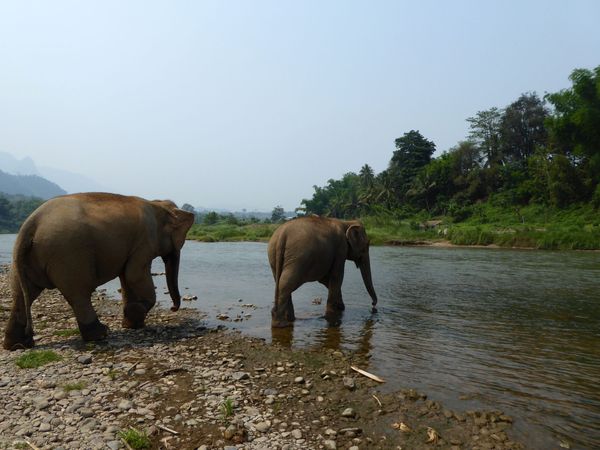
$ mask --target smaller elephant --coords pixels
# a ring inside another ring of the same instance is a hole
[[[115,278],[120,277],[124,313],[123,326],[127,328],[140,328],[144,326],[145,317],[157,300],[151,273],[151,262],[160,255],[164,261],[168,288],[173,302],[172,310],[176,311],[180,305],[178,282],[180,251],[184,244],[187,232],[194,221],[194,215],[180,209],[171,201],[148,201],[141,198],[104,193],[83,193],[56,197],[46,202],[33,212],[23,224],[15,242],[11,274],[12,310],[6,327],[3,345],[6,350],[34,346],[31,305],[43,290],[56,288],[62,293],[74,312],[82,338],[88,341],[105,339],[109,328],[100,322],[91,302],[91,293],[99,286]]]
[[[328,294],[325,318],[331,322],[336,322],[345,307],[343,302],[341,289],[346,259],[353,261],[360,270],[366,288],[372,300],[372,311],[376,312],[377,297],[372,282],[369,253],[369,243],[364,226],[360,221],[344,221],[336,219],[313,216],[295,219],[284,224],[275,231],[268,244],[268,256],[275,283],[275,301],[272,310],[272,327],[289,327],[295,319],[291,294],[306,282],[318,281],[328,288]]]

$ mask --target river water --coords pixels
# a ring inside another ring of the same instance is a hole
[[[343,291],[346,308],[341,327],[328,327],[323,317],[327,292],[318,282],[304,285],[293,296],[297,319],[294,329],[270,330],[270,319],[274,285],[266,255],[266,243],[200,243],[188,241],[183,248],[180,277],[181,294],[198,295],[198,301],[183,302],[183,306],[193,306],[207,314],[207,325],[223,324],[248,334],[294,347],[315,348],[329,347],[362,352],[370,356],[369,370],[386,379],[385,389],[414,388],[454,409],[499,409],[514,417],[516,437],[534,449],[560,448],[560,442],[567,443],[574,449],[600,448],[600,253],[421,247],[375,247],[370,250],[374,283],[379,299],[379,313],[370,314],[370,301],[358,271],[350,261],[347,265]],[[10,261],[14,235],[2,235],[0,239],[0,263]],[[170,305],[164,277],[155,277],[159,302]],[[114,295],[119,284],[112,282],[105,286]],[[152,270],[164,271],[158,258]],[[217,320],[217,314],[227,314],[231,320]],[[321,297],[323,304],[317,305],[312,302]]]

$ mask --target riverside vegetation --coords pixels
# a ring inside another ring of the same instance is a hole
[[[415,245],[442,244],[490,246],[555,250],[600,250],[600,212],[590,204],[579,204],[563,209],[547,207],[540,205],[529,205],[517,209],[498,206],[494,198],[485,203],[481,203],[473,207],[473,215],[462,222],[455,222],[453,217],[445,216],[431,216],[421,214],[405,217],[400,211],[394,211],[361,217],[372,245]],[[248,223],[239,219],[235,225],[224,219],[212,225],[200,224],[193,225],[188,234],[189,239],[206,242],[267,241],[280,223]]]
[[[325,187],[314,186],[313,198],[303,200],[297,211],[302,214],[314,214],[340,218],[362,218],[373,244],[410,244],[443,241],[460,245],[490,245],[547,249],[600,249],[600,65],[593,70],[575,69],[571,75],[572,87],[539,98],[536,93],[525,93],[505,108],[492,107],[469,118],[470,132],[466,139],[438,157],[432,158],[437,146],[413,129],[395,141],[395,148],[387,169],[376,175],[366,163],[358,173],[351,172],[338,179],[330,179]],[[213,212],[198,219],[202,223],[193,227],[190,238],[207,241],[226,240],[268,240],[275,227],[255,220],[240,221],[232,216],[220,216]],[[270,222],[280,222],[282,209],[276,206]]]

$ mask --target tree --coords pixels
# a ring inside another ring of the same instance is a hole
[[[502,111],[495,107],[488,110],[480,111],[473,117],[467,118],[467,120],[470,124],[470,128],[469,139],[479,145],[483,154],[485,167],[489,167],[496,164],[503,164],[503,159],[500,150],[500,128],[502,115]]]
[[[431,160],[431,156],[435,151],[435,144],[421,135],[419,131],[412,130],[395,140],[396,149],[393,153],[388,169],[396,196],[399,201],[402,201],[410,188],[413,180],[422,168],[428,164]]]
[[[214,211],[210,211],[212,212],[207,213],[203,220],[204,224],[209,225],[213,225],[217,223],[219,219],[219,215]]]
[[[195,213],[195,208],[191,205],[187,203],[185,203],[181,208],[182,210],[196,214]]]
[[[362,166],[362,167],[359,173],[362,188],[367,189],[372,188],[374,183],[375,177],[373,169],[367,164]]]
[[[544,122],[548,115],[548,112],[544,105],[544,101],[539,98],[536,93],[530,93],[528,94],[523,94],[514,102],[506,108],[501,119],[500,128],[500,152],[507,162],[515,163],[521,166],[526,166],[526,159],[534,154],[536,147],[541,146],[545,146],[547,141],[547,133]]]
[[[271,222],[276,223],[283,221],[285,218],[285,212],[283,208],[279,205],[278,205],[276,206],[275,206],[272,212],[271,218]]]
[[[580,169],[586,178],[585,182],[588,186],[588,191],[592,192],[598,184],[600,176],[600,65],[593,70],[579,69],[574,70],[570,76],[573,86],[569,89],[565,89],[553,94],[549,94],[545,97],[554,107],[553,113],[546,121],[550,137],[551,151],[566,155],[572,164]]]

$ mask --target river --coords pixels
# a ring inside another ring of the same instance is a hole
[[[188,241],[183,249],[180,273],[181,294],[197,295],[199,300],[182,303],[207,313],[207,325],[223,324],[248,334],[294,347],[315,348],[327,347],[361,351],[370,356],[369,370],[386,379],[385,389],[414,388],[454,409],[500,409],[514,417],[516,438],[532,448],[549,449],[566,442],[574,449],[600,448],[600,253],[425,247],[375,247],[371,249],[373,280],[379,299],[379,313],[370,314],[370,301],[358,271],[351,262],[347,263],[343,292],[346,309],[341,327],[328,327],[323,318],[327,291],[318,283],[305,284],[293,296],[297,319],[293,329],[271,331],[270,320],[274,284],[266,255],[266,245],[261,243],[200,243]],[[14,235],[0,235],[0,263],[9,263]],[[170,305],[164,277],[155,277],[159,302]],[[105,286],[115,296],[118,283],[112,282]],[[164,271],[161,261],[157,259],[153,271]],[[229,320],[217,320],[217,314],[228,314]]]

